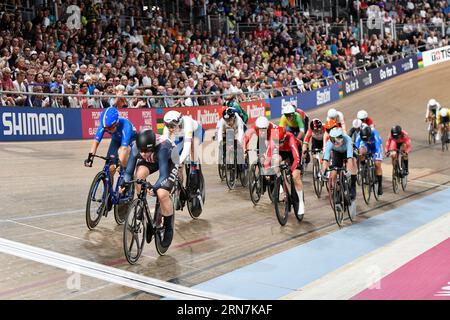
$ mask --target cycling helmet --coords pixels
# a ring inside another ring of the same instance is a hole
[[[446,117],[448,114],[448,109],[446,108],[441,108],[439,112],[441,117]]]
[[[177,111],[171,110],[164,115],[164,123],[170,125],[179,125],[182,117],[181,113]]]
[[[356,129],[360,128],[362,124],[362,121],[359,119],[354,119],[352,123],[353,127]]]
[[[331,119],[332,118],[336,118],[338,115],[337,110],[333,108],[329,109],[327,113],[327,117]]]
[[[103,111],[100,117],[100,121],[102,125],[104,128],[108,128],[118,123],[119,119],[119,113],[117,109],[112,106],[107,108],[107,109]]]
[[[397,125],[396,125],[391,128],[391,134],[393,138],[397,138],[402,134],[402,130],[401,126]]]
[[[358,110],[357,117],[358,119],[363,120],[368,118],[368,113],[364,110],[360,110],[359,112]]]
[[[285,115],[287,115],[295,113],[295,111],[296,111],[294,106],[291,105],[293,104],[289,104],[285,106],[284,105],[282,112]]]
[[[337,138],[341,136],[343,136],[343,132],[341,128],[333,128],[330,132],[330,138]]]
[[[367,141],[371,138],[372,132],[371,127],[366,125],[361,127],[360,136],[363,141]]]
[[[225,109],[222,113],[222,118],[226,120],[235,118],[235,113],[232,108],[229,108]]]
[[[151,151],[155,148],[156,142],[156,136],[152,129],[145,129],[139,133],[136,140],[137,148],[138,146],[139,151],[145,151],[143,152]]]
[[[428,103],[429,106],[436,106],[437,105],[437,101],[436,100],[432,98],[432,99],[429,100]]]
[[[267,118],[263,116],[259,116],[261,117],[258,117],[255,124],[258,129],[267,129],[269,126],[269,122]]]
[[[312,120],[310,124],[310,129],[314,131],[315,130],[321,130],[323,126],[323,125],[320,119],[315,118],[315,119]]]
[[[329,131],[331,130],[337,126],[337,122],[335,120],[331,119],[327,121],[325,125],[327,132],[331,132]]]

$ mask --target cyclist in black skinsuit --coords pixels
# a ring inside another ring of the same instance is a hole
[[[152,195],[157,195],[160,202],[161,210],[164,220],[164,224],[165,230],[162,245],[167,247],[171,244],[173,237],[173,208],[172,201],[170,197],[170,193],[175,183],[178,172],[179,158],[175,144],[169,140],[156,134],[150,129],[145,129],[138,134],[136,143],[139,153],[138,159],[136,165],[136,171],[135,175],[136,179],[145,179],[154,172],[159,171],[159,177],[149,192]],[[140,190],[140,185],[137,185],[136,187],[138,194]]]

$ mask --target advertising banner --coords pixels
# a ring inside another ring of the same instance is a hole
[[[443,47],[427,51],[421,53],[424,67],[444,62],[450,60],[450,46],[445,46],[447,47]]]
[[[79,139],[82,137],[81,126],[81,118],[80,111],[76,109],[37,108],[19,107],[0,107],[0,141],[25,141],[48,140]]]
[[[370,70],[363,74],[353,77],[342,82],[343,92],[344,96],[346,96],[353,93],[397,76],[404,73],[414,70],[418,68],[418,60],[416,56],[411,56],[411,57],[400,59],[392,63],[376,69]]]
[[[195,120],[199,121],[204,129],[212,129],[216,127],[218,121],[220,120],[222,112],[225,107],[221,105],[215,105],[213,106],[183,107],[170,108],[170,110],[175,110],[184,115],[189,115]],[[261,115],[270,116],[270,106],[268,101],[264,100],[254,100],[256,101],[245,102],[241,103],[242,108],[247,111],[249,118],[248,124],[252,123]],[[168,110],[167,108],[159,108],[155,110],[158,132],[161,133],[164,127],[163,117]]]
[[[129,119],[135,127],[137,131],[139,131],[145,128],[154,128],[156,124],[154,113],[155,113],[155,109],[150,109],[147,108],[143,109],[119,109],[120,116]],[[104,109],[80,109],[81,114],[82,124],[82,138],[91,138],[95,136],[97,129],[100,124],[100,116]],[[109,137],[109,133],[105,133],[104,138]]]

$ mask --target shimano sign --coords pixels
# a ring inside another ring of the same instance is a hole
[[[19,108],[4,108],[0,109],[1,119],[1,123],[0,140],[4,141],[19,140],[47,140],[60,139],[81,138],[81,119],[79,110],[44,109],[26,108]]]

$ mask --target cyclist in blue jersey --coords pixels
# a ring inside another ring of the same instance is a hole
[[[84,165],[88,167],[92,166],[94,156],[102,139],[105,132],[109,133],[111,136],[111,140],[107,154],[107,158],[113,155],[120,160],[121,166],[125,169],[124,178],[126,182],[132,180],[136,160],[137,152],[132,150],[132,147],[135,143],[137,134],[135,129],[131,122],[128,119],[120,117],[118,111],[115,107],[109,107],[100,114],[100,124],[98,128],[87,159],[84,161]],[[111,177],[113,177],[116,167],[111,165],[110,170]]]
[[[356,197],[357,166],[353,148],[353,144],[352,140],[348,135],[343,132],[342,128],[333,128],[329,134],[330,137],[326,144],[323,159],[322,176],[328,168],[331,154],[331,151],[333,151],[333,157],[331,163],[331,167],[343,167],[344,160],[347,160],[347,170],[351,172],[351,182],[350,195],[352,202]],[[336,171],[331,171],[331,178],[334,179],[336,178]]]
[[[178,174],[179,156],[175,144],[170,140],[165,137],[157,135],[150,129],[146,129],[138,133],[136,147],[132,148],[137,150],[139,154],[136,166],[136,179],[145,179],[154,172],[159,171],[159,179],[153,184],[153,188],[148,191],[151,195],[156,195],[159,199],[163,218],[164,232],[162,243],[163,247],[167,247],[171,244],[173,237],[173,214],[174,214],[172,201],[170,197],[170,193],[175,183]],[[140,185],[136,185],[138,195],[140,191]],[[149,225],[147,230],[152,230]]]
[[[382,184],[382,169],[381,164],[383,159],[383,155],[382,140],[378,132],[375,128],[372,128],[366,124],[362,124],[360,132],[356,135],[355,145],[359,150],[361,162],[364,163],[366,153],[370,152],[374,161],[375,165],[375,173],[377,178],[378,184],[378,195],[383,195]]]

